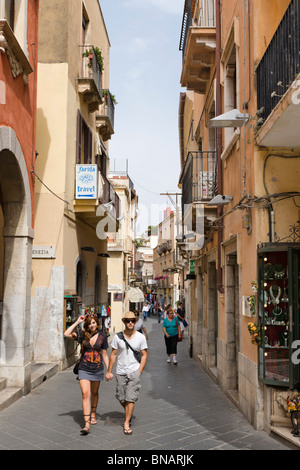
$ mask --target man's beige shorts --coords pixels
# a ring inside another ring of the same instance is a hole
[[[134,372],[126,375],[120,375],[116,374],[116,380],[117,384],[116,389],[116,398],[121,402],[137,402],[138,398],[139,391],[141,387],[140,379],[141,375],[139,370]]]

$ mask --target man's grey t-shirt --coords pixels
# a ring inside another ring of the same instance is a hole
[[[116,370],[116,374],[122,375],[129,374],[139,369],[140,363],[135,359],[133,351],[129,348],[128,348],[123,340],[119,338],[116,333],[111,343],[111,347],[117,350],[118,354],[118,358]],[[130,340],[127,337],[126,340],[135,351],[141,351],[148,348],[146,339],[144,335],[136,331]]]

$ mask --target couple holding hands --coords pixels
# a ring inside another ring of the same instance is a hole
[[[128,311],[122,319],[126,330],[115,335],[111,343],[112,352],[109,358],[107,353],[108,345],[107,337],[100,328],[99,318],[95,315],[80,316],[65,332],[64,336],[79,342],[81,346],[81,353],[78,371],[78,379],[81,387],[83,412],[85,425],[81,432],[82,436],[90,433],[90,425],[97,424],[96,412],[99,396],[99,390],[100,382],[104,380],[108,381],[113,378],[112,370],[117,359],[116,376],[116,397],[125,410],[124,434],[128,435],[132,434],[130,423],[138,396],[140,387],[140,378],[147,360],[147,341],[143,334],[135,330],[135,324],[138,319],[138,315]],[[84,322],[82,332],[76,334],[75,329]],[[104,364],[107,370],[104,374]]]

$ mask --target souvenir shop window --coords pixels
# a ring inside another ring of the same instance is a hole
[[[299,280],[300,246],[290,246],[286,244],[264,244],[258,251],[258,288],[257,297],[259,330],[260,334],[259,349],[259,378],[263,383],[285,387],[296,387],[300,385],[299,374],[299,361],[294,358],[300,358],[300,346],[297,342],[300,338],[299,329]],[[299,352],[297,357],[297,347]]]
[[[64,318],[65,330],[73,324],[77,318],[78,314],[78,311],[77,296],[65,296],[64,301]]]

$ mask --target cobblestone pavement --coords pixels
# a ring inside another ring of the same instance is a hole
[[[156,319],[150,317],[146,324],[149,335],[149,359],[142,377],[142,387],[132,422],[133,435],[129,436],[123,434],[123,410],[115,398],[115,381],[101,383],[98,411],[98,424],[91,427],[91,433],[87,436],[80,436],[80,430],[83,424],[80,387],[71,369],[60,372],[0,413],[0,450],[78,450],[137,451],[142,450],[155,451],[240,450],[291,450],[288,446],[260,431],[255,431],[243,416],[219,388],[195,362],[189,358],[186,338],[178,346],[178,365],[167,364],[161,324],[157,323]]]

